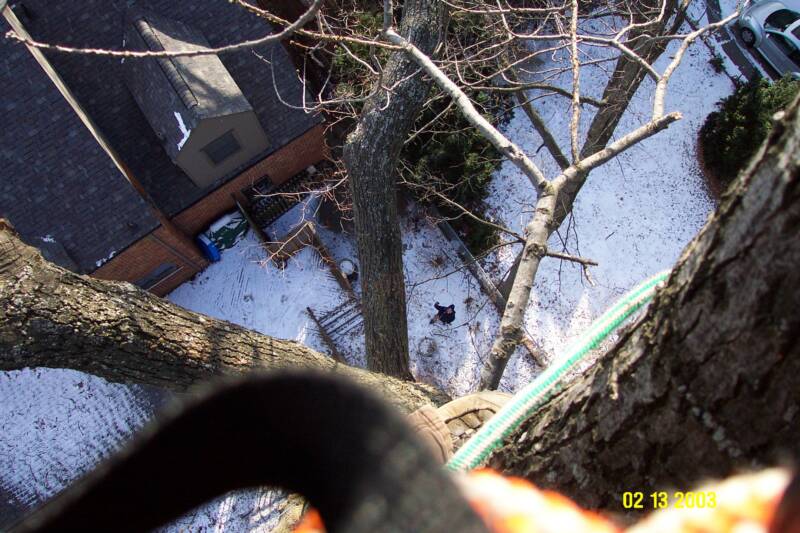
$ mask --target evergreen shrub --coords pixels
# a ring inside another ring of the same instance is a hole
[[[757,79],[740,85],[733,94],[721,100],[718,104],[720,110],[710,113],[700,131],[700,141],[706,168],[716,176],[725,188],[745,166],[758,149],[772,128],[772,116],[790,103],[800,88],[800,82],[785,77],[772,84],[763,79]]]

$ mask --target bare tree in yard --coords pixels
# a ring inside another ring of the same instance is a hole
[[[406,379],[413,380],[409,365],[407,320],[401,236],[397,210],[396,173],[398,158],[406,136],[427,97],[432,83],[416,73],[418,67],[400,50],[389,58],[376,82],[376,89],[361,111],[357,127],[347,140],[344,150],[344,159],[349,176],[362,281],[365,335],[368,369]],[[426,54],[431,54],[439,42],[443,21],[443,4],[437,0],[407,0],[403,6],[403,16],[400,31]],[[387,23],[391,21],[392,13],[387,12]]]
[[[666,486],[687,487],[707,477],[729,475],[737,467],[753,468],[800,457],[800,341],[800,315],[796,312],[800,304],[800,241],[796,235],[800,214],[800,102],[796,99],[749,167],[725,195],[718,210],[683,253],[669,279],[644,316],[595,365],[524,423],[490,461],[497,468],[558,489],[591,507],[614,507],[623,491],[643,491]]]
[[[522,475],[541,485],[559,489],[586,506],[618,510],[620,493],[633,490],[646,492],[670,486],[685,488],[709,476],[725,476],[742,467],[759,467],[796,455],[800,433],[800,318],[795,311],[800,303],[800,243],[795,234],[800,217],[800,100],[794,102],[747,170],[722,200],[722,205],[682,255],[669,280],[647,312],[595,366],[572,383],[522,425],[490,462],[503,473]],[[184,311],[127,284],[104,282],[77,276],[45,262],[35,250],[19,242],[7,227],[0,231],[0,325],[0,366],[5,369],[34,365],[73,367],[119,380],[162,384],[163,375],[184,376],[173,383],[184,384],[220,369],[237,371],[274,357],[279,365],[322,366],[325,359],[296,344],[268,339],[221,322]],[[347,370],[369,385],[414,406],[424,397],[417,386],[377,374]],[[244,347],[231,351],[229,342],[208,346],[211,339],[240,342]]]
[[[357,97],[343,93],[343,98],[306,103],[308,107],[341,110],[342,103],[366,100],[355,132],[350,137],[344,157],[348,167],[365,294],[365,326],[370,368],[411,379],[408,367],[405,298],[403,287],[402,257],[394,196],[395,178],[401,144],[434,127],[445,112],[408,134],[420,109],[439,98],[448,97],[482,135],[529,177],[540,195],[524,237],[495,224],[490,224],[511,238],[510,243],[523,243],[507,299],[496,299],[503,311],[500,330],[481,374],[480,388],[496,388],[510,356],[523,339],[523,317],[540,259],[548,254],[587,264],[586,260],[547,249],[547,240],[569,214],[575,198],[590,171],[679,118],[679,113],[664,114],[663,99],[669,79],[691,41],[721,24],[711,25],[688,35],[678,35],[687,1],[662,0],[649,3],[609,3],[606,11],[628,21],[603,35],[581,29],[581,20],[595,16],[597,5],[584,13],[577,1],[533,7],[476,2],[446,3],[452,18],[473,18],[474,40],[463,44],[459,37],[442,36],[442,59],[433,62],[430,55],[439,40],[442,3],[436,2],[437,15],[411,19],[420,4],[407,2],[404,25],[399,34],[393,28],[392,2],[384,2],[383,25],[379,37],[357,33],[364,30],[344,19],[328,23],[322,15],[316,39],[341,44],[350,59],[363,67],[362,83],[375,78],[372,91]],[[475,91],[514,92],[563,173],[549,180],[531,158],[506,138],[483,116],[485,112],[469,95]],[[570,158],[566,157],[523,91],[531,89],[564,96],[572,101]],[[615,67],[601,101],[580,94],[579,77],[581,67],[597,60],[582,60],[578,44],[617,50]],[[606,147],[634,92],[646,74],[657,82],[652,120]],[[520,73],[530,77],[524,66],[542,55],[563,50],[569,52],[573,86],[569,90],[553,84],[520,80]],[[672,39],[683,39],[684,45],[671,64],[661,75],[651,66]],[[598,109],[581,147],[580,116],[584,104]],[[434,196],[479,221],[486,222],[435,189]],[[428,85],[419,69],[436,82],[440,91],[425,103]],[[359,58],[351,41],[369,45],[370,54]],[[392,49],[390,59],[382,66],[374,50]],[[525,43],[547,43],[543,49],[530,49]],[[418,33],[403,37],[413,25]]]
[[[794,101],[748,169],[723,198],[722,205],[680,258],[669,280],[647,312],[597,364],[550,401],[513,434],[491,462],[503,472],[522,475],[565,492],[587,506],[616,508],[620,492],[674,486],[686,487],[704,477],[726,475],[736,468],[775,463],[785,452],[797,457],[800,438],[800,316],[795,312],[800,302],[800,242],[795,235],[800,216],[800,100]],[[272,339],[179,308],[129,285],[88,279],[49,264],[32,248],[22,244],[5,225],[0,231],[0,366],[4,370],[30,366],[65,367],[88,371],[115,380],[163,384],[165,375],[179,388],[217,372],[237,372],[268,365],[332,368],[329,360],[294,343]],[[405,406],[416,406],[431,394],[422,387],[381,375],[338,367]]]
[[[727,20],[684,35],[679,34],[688,1],[664,0],[648,2],[606,4],[606,12],[628,22],[600,34],[582,29],[582,21],[597,16],[598,5],[586,10],[577,1],[533,7],[483,2],[446,3],[450,11],[450,20],[473,17],[476,39],[466,44],[445,34],[441,59],[432,61],[431,54],[392,29],[392,3],[384,2],[383,39],[371,45],[380,48],[389,44],[402,49],[440,88],[434,99],[448,96],[475,128],[530,179],[539,196],[524,237],[492,223],[514,242],[523,243],[503,313],[499,334],[487,358],[480,380],[480,388],[497,388],[510,355],[523,338],[523,317],[541,257],[552,255],[587,264],[586,260],[548,250],[547,240],[571,212],[573,202],[591,170],[678,120],[681,114],[664,112],[664,99],[670,77],[679,64],[688,46],[699,36],[720,27]],[[529,155],[504,136],[486,119],[484,111],[470,96],[475,89],[490,92],[513,92],[562,170],[560,174],[548,179]],[[569,98],[572,103],[569,158],[565,155],[524,92],[532,89]],[[582,58],[579,45],[616,50],[616,57],[602,59],[615,64],[601,101],[580,94],[580,69],[599,60]],[[631,98],[646,75],[655,81],[653,113],[649,121],[608,145]],[[566,50],[570,59],[567,69],[572,71],[572,88],[564,88],[548,83],[524,81],[531,75],[524,67],[541,55]],[[394,121],[395,108],[378,110],[368,104],[353,139],[379,139],[388,146],[382,136],[386,120]],[[394,294],[401,295],[399,239],[392,224],[378,224],[371,228],[371,243],[358,243],[361,250],[377,241],[396,254]],[[668,67],[659,74],[652,65],[671,40],[682,40],[681,47]],[[378,317],[386,323],[392,316],[400,327],[406,318],[399,305],[393,308],[368,302],[366,308],[379,309]],[[598,108],[584,138],[579,130],[581,107],[588,105]],[[374,164],[369,157],[346,157],[354,187],[359,181],[356,160],[363,165]],[[391,87],[389,102],[404,98],[412,84]],[[365,289],[384,294],[383,281],[365,279]],[[479,220],[475,215],[437,191],[433,193],[449,205]],[[435,119],[414,130],[409,139],[418,136],[422,130],[438,127]],[[356,219],[368,207],[354,199]],[[380,70],[375,89],[386,83],[384,70]],[[538,50],[526,46],[530,42],[546,45]],[[370,102],[383,97],[374,90]],[[395,130],[395,139],[407,134]],[[399,60],[394,51],[391,62]]]
[[[382,39],[371,41],[372,48],[400,47],[440,89],[434,98],[448,97],[473,126],[528,177],[539,195],[523,236],[495,224],[491,224],[511,239],[507,243],[523,243],[502,315],[500,329],[481,374],[480,388],[497,388],[509,358],[524,337],[523,319],[540,260],[547,255],[588,264],[586,260],[548,249],[548,240],[570,213],[576,197],[591,170],[680,119],[680,112],[665,113],[664,101],[669,81],[689,46],[704,33],[717,29],[736,15],[684,35],[679,34],[688,0],[658,0],[651,2],[622,2],[584,8],[576,1],[530,6],[519,4],[470,1],[447,3],[451,20],[473,17],[476,40],[465,45],[457,38],[443,37],[441,59],[433,61],[429,50],[424,50],[392,28],[392,4],[385,1]],[[493,126],[478,103],[469,97],[475,91],[514,93],[562,172],[549,179],[531,158]],[[572,102],[569,151],[563,151],[531,103],[527,90],[566,97]],[[646,75],[654,81],[652,114],[648,122],[609,143],[630,101]],[[525,66],[543,55],[562,51],[568,53],[573,86],[565,88],[551,83],[526,80],[536,73],[527,71]],[[579,81],[582,66],[600,61],[615,62],[601,101],[582,94]],[[354,139],[380,139],[385,120],[394,120],[395,111],[367,106]],[[396,251],[395,272],[400,267],[399,239],[392,224],[372,227],[371,239]],[[614,15],[624,23],[601,32],[584,30],[581,23],[599,14]],[[669,65],[660,74],[652,65],[673,39],[682,43]],[[601,59],[583,58],[579,45],[616,51],[615,57]],[[589,105],[598,109],[584,137],[579,130],[582,107]],[[398,307],[378,306],[385,322],[393,316],[397,325],[404,323],[405,313]],[[440,192],[432,192],[447,204],[476,219],[481,219]],[[389,101],[403,98],[411,84],[391,88]],[[376,66],[374,75],[381,74],[370,97],[374,103],[386,73]],[[410,138],[418,136],[422,130],[438,127],[435,119],[412,131]],[[352,178],[356,158],[365,164],[369,157],[350,157],[348,161]],[[376,292],[384,292],[381,282],[365,280],[364,287],[377,286]],[[394,290],[399,296],[402,278],[398,275]],[[356,217],[367,205],[355,206]],[[322,31],[321,39],[334,39]],[[395,132],[395,138],[404,136],[406,132]],[[544,45],[532,49],[528,44]],[[392,61],[399,60],[394,51]]]
[[[496,467],[560,489],[590,506],[611,506],[620,492],[673,484],[684,487],[704,476],[728,474],[735,467],[770,463],[785,449],[797,455],[800,364],[797,342],[800,244],[794,232],[800,219],[800,112],[795,101],[751,165],[725,197],[717,213],[685,251],[669,281],[645,315],[608,354],[525,423],[491,461]],[[127,285],[79,277],[49,264],[5,228],[0,231],[0,370],[11,370],[31,366],[74,368],[118,381],[168,385],[181,389],[213,375],[288,366],[340,369],[411,409],[429,400],[441,404],[444,396],[423,386],[339,365],[300,345],[263,336],[224,322],[188,312]],[[548,253],[547,241],[563,205],[570,206],[588,171],[680,118],[677,113],[664,113],[664,98],[669,80],[691,42],[710,27],[687,34],[667,68],[660,73],[623,43],[590,35],[580,38],[619,49],[656,81],[652,116],[648,122],[583,158],[578,141],[578,116],[573,114],[572,157],[559,175],[549,181],[527,155],[497,131],[441,68],[456,68],[456,62],[436,62],[388,26],[385,33],[392,50],[400,49],[418,64],[493,143],[532,180],[539,192],[535,214],[528,226],[520,267],[504,317],[497,355],[486,380],[489,384],[502,373],[503,355],[512,351],[539,261]],[[575,53],[578,37],[573,30],[540,36],[563,44]],[[577,3],[559,9],[568,9],[570,27],[578,27]],[[583,99],[577,85],[567,95],[578,110]],[[489,15],[506,16],[507,7]]]
[[[571,97],[572,107],[570,133],[571,163],[553,178],[548,179],[534,161],[479,113],[464,91],[443,68],[401,36],[390,30],[386,34],[391,43],[402,47],[455,103],[473,125],[508,159],[528,177],[538,193],[533,216],[526,227],[522,250],[497,337],[481,374],[481,388],[497,388],[510,356],[522,339],[524,315],[540,260],[548,254],[547,240],[570,212],[575,198],[590,171],[638,143],[662,130],[681,117],[679,112],[665,113],[664,103],[668,82],[691,43],[704,33],[717,28],[731,19],[707,26],[685,35],[671,35],[670,39],[680,39],[681,43],[670,64],[659,74],[651,64],[663,49],[666,39],[660,35],[651,38],[647,32],[679,28],[686,4],[679,6],[669,0],[664,1],[639,13],[629,15],[627,25],[607,36],[579,32],[581,14],[577,0],[561,6],[542,8],[495,8],[485,5],[476,12],[502,18],[508,42],[516,39],[556,43],[546,50],[567,49],[571,58],[572,90],[553,88],[553,92]],[[579,85],[581,64],[578,43],[614,48],[619,51],[617,66],[588,137],[581,148],[579,126],[583,101]],[[649,121],[607,144],[629,100],[643,76],[642,71],[655,80],[652,114]],[[531,33],[518,33],[508,19],[511,14],[520,15],[532,13],[545,13],[554,19],[555,33],[546,33],[549,24],[543,24]],[[568,161],[559,150],[553,157],[562,164]],[[520,63],[536,55],[535,51],[514,62]],[[536,128],[544,129],[544,122],[533,120]],[[556,150],[550,134],[549,148]],[[513,68],[506,63],[503,71]],[[510,80],[520,88],[519,81]]]

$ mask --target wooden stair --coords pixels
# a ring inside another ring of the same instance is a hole
[[[356,298],[350,297],[346,301],[332,309],[319,314],[308,307],[307,312],[317,326],[317,333],[321,339],[329,348],[333,357],[339,361],[344,361],[339,348],[342,338],[348,334],[363,326],[363,319],[360,301]]]

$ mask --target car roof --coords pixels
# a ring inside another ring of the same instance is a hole
[[[745,13],[753,17],[758,19],[763,23],[769,15],[777,11],[784,9],[797,12],[800,11],[800,0],[787,0],[783,1],[773,0],[767,0],[769,1],[764,1],[753,3],[745,10]]]
[[[799,19],[786,28],[785,32],[788,37],[792,38],[796,41],[800,40],[800,19]]]

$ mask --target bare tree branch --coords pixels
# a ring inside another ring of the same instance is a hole
[[[590,259],[563,253],[550,251],[548,250],[545,255],[551,257],[578,263],[584,266],[598,266],[598,263],[595,261]]]
[[[570,44],[572,71],[572,113],[570,127],[570,133],[572,160],[576,162],[579,158],[579,132],[581,105],[580,102],[580,63],[578,55],[578,31],[577,27],[578,19],[578,0],[572,0],[572,12],[570,28],[571,37]]]
[[[529,83],[519,83],[506,86],[483,86],[479,85],[470,87],[473,89],[491,92],[515,92],[533,89],[537,89],[572,99],[572,94],[568,91],[560,87],[550,84],[534,82]],[[594,98],[580,95],[580,103],[591,105],[594,107],[601,107],[606,103],[602,101]]]
[[[6,32],[5,37],[22,43],[30,47],[64,53],[132,58],[189,57],[195,56],[212,55],[246,49],[280,41],[289,37],[299,30],[312,19],[314,18],[325,0],[315,0],[304,14],[277,34],[272,34],[259,38],[214,48],[200,47],[191,50],[157,51],[138,51],[72,47],[63,45],[41,42],[21,36],[13,30]]]
[[[470,122],[502,153],[526,175],[537,190],[545,186],[547,180],[542,172],[527,156],[519,147],[504,136],[487,120],[477,111],[471,101],[462,90],[439,69],[430,58],[390,28],[385,34],[390,42],[403,48],[433,79],[456,103]]]

